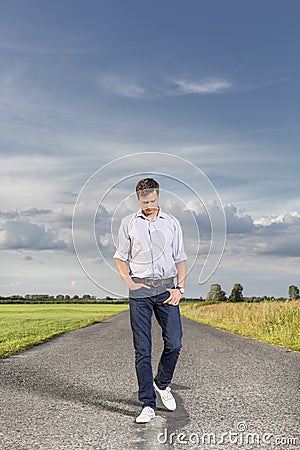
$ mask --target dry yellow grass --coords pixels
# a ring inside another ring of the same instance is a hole
[[[262,340],[266,342],[279,345],[292,350],[300,351],[300,300],[293,300],[291,301],[265,301],[257,303],[224,303],[207,305],[196,303],[189,305],[181,305],[181,311],[182,315],[190,319],[214,326],[229,331]]]

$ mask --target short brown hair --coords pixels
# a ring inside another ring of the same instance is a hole
[[[138,199],[141,196],[145,196],[154,191],[155,189],[158,195],[159,193],[159,183],[152,178],[146,178],[139,181],[136,186],[136,191]]]

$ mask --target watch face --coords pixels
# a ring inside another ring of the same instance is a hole
[[[179,288],[181,294],[184,294],[184,288],[180,287],[182,288]]]

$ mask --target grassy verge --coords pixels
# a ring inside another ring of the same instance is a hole
[[[194,303],[190,305],[184,304],[181,307],[181,313],[184,317],[235,333],[262,340],[266,342],[279,345],[292,350],[300,351],[300,301],[295,300],[291,301],[266,301],[258,303],[224,303],[207,305]]]
[[[128,309],[128,305],[89,305],[85,304],[35,305],[23,304],[25,305],[0,305],[0,358],[4,358],[16,353],[22,351],[47,340],[64,332],[99,322]]]

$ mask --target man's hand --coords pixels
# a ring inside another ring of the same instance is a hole
[[[175,306],[179,304],[181,297],[182,294],[180,293],[179,289],[175,289],[177,288],[173,289],[167,289],[167,290],[170,294],[170,296],[162,303],[165,304],[169,304]]]
[[[132,282],[134,283],[130,283],[130,285],[128,286],[130,290],[134,291],[144,287],[145,288],[150,289],[150,286],[148,286],[142,283],[136,283]]]

